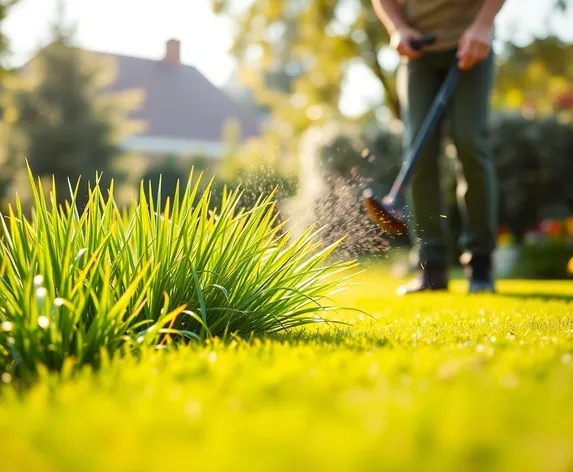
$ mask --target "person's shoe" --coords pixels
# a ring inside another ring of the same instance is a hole
[[[495,293],[496,291],[494,282],[491,280],[479,280],[471,279],[469,286],[469,293]]]
[[[413,280],[401,286],[397,290],[397,296],[403,296],[409,294],[413,294],[428,291],[442,291],[448,289],[448,278],[447,267],[444,263],[428,262],[422,266],[422,268]]]
[[[466,268],[468,273],[469,283],[469,293],[496,293],[494,278],[493,277],[493,267],[491,255],[488,254],[482,255],[477,254],[470,257],[466,257]]]

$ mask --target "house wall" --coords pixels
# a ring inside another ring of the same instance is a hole
[[[214,142],[163,137],[147,136],[135,136],[126,139],[123,143],[123,146],[126,150],[152,156],[171,155],[180,156],[184,158],[200,155],[211,159],[218,160],[224,155],[225,147],[221,142]]]

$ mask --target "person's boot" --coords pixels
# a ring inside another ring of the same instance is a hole
[[[493,274],[493,264],[491,254],[477,254],[471,256],[467,262],[466,269],[468,273],[469,283],[469,293],[478,293],[482,292],[491,293],[495,293],[495,284]]]
[[[448,289],[448,272],[446,264],[438,262],[428,262],[422,265],[421,264],[421,269],[415,278],[411,281],[399,287],[397,291],[397,295],[401,296],[429,291],[442,291]]]

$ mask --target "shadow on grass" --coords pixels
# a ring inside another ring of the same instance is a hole
[[[292,331],[288,333],[278,333],[270,336],[272,340],[293,345],[302,344],[333,345],[350,347],[355,350],[360,350],[361,347],[367,350],[373,348],[388,347],[390,344],[390,339],[380,333],[363,331],[352,331],[347,327],[342,328],[331,328],[325,331],[318,332],[304,328],[300,328],[296,331]]]
[[[573,295],[571,294],[544,293],[540,292],[526,293],[507,291],[504,291],[497,294],[498,297],[517,299],[524,300],[536,300],[556,302],[562,302],[569,303],[573,302]]]

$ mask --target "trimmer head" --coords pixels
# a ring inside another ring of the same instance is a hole
[[[395,215],[395,212],[390,205],[386,205],[374,197],[373,193],[369,188],[363,191],[363,203],[369,217],[377,225],[385,232],[392,235],[408,235],[408,228],[406,224]]]

